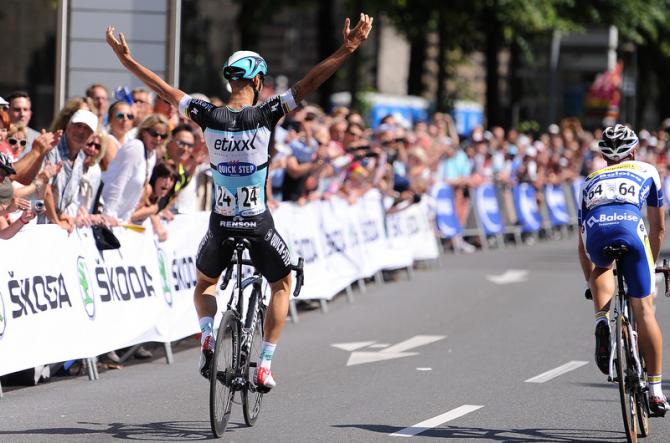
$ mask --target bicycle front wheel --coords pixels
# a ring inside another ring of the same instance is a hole
[[[263,338],[264,328],[264,309],[258,309],[256,324],[251,339],[250,337],[249,351],[244,371],[247,382],[246,387],[242,393],[243,413],[245,422],[249,427],[254,425],[260,413],[263,395],[263,393],[256,388],[256,381],[254,378],[255,369],[260,356]]]
[[[621,407],[625,430],[628,442],[637,443],[637,430],[636,403],[634,393],[637,387],[630,383],[633,377],[631,377],[634,372],[634,368],[630,361],[631,353],[629,336],[626,321],[623,316],[619,316],[616,323],[616,355],[615,364],[617,372],[618,385],[620,395]]]
[[[239,330],[237,318],[233,312],[229,311],[224,314],[217,332],[215,351],[210,370],[210,391],[209,400],[211,429],[216,437],[222,437],[230,417],[233,399],[235,392],[232,385],[238,371],[239,353]]]

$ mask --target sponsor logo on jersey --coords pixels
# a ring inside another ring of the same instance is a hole
[[[611,214],[600,214],[598,218],[592,216],[587,220],[587,224],[590,228],[595,224],[608,224],[617,223],[623,221],[637,221],[640,219],[638,217],[632,214],[618,214],[615,212]]]
[[[224,152],[244,151],[255,150],[254,143],[258,134],[257,129],[251,139],[242,139],[218,138],[214,143],[214,149]]]
[[[290,262],[290,253],[288,248],[281,237],[277,233],[273,233],[269,241],[270,245],[277,251],[281,259],[285,266],[289,266]]]
[[[222,175],[230,177],[235,177],[248,176],[252,175],[256,172],[257,168],[255,164],[244,162],[222,162],[217,165],[217,171]]]
[[[587,181],[599,175],[611,172],[625,170],[634,170],[638,171],[642,169],[640,166],[633,163],[626,162],[621,164],[617,165],[610,166],[596,171],[590,174],[587,178]]]
[[[258,226],[256,221],[247,221],[240,217],[235,216],[232,220],[224,220],[220,221],[220,226],[223,227],[233,229],[254,229]]]

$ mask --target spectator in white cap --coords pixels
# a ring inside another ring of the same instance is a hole
[[[9,102],[8,102],[2,97],[0,97],[0,110],[7,111],[9,107]]]
[[[75,227],[80,207],[80,195],[79,190],[85,156],[84,147],[96,130],[98,125],[98,117],[93,113],[86,110],[78,110],[73,114],[57,147],[45,156],[45,161],[54,164],[62,162],[63,166],[60,172],[54,178],[45,195],[45,204],[49,220],[70,231]]]

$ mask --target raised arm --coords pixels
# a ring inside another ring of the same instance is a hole
[[[352,31],[349,18],[346,19],[343,30],[343,44],[330,56],[311,69],[305,76],[292,87],[292,93],[297,104],[314,91],[337,71],[344,62],[367,38],[372,28],[373,18],[361,12],[359,22]]]
[[[119,33],[119,39],[114,35],[115,27],[109,26],[106,32],[106,40],[116,55],[123,66],[137,77],[158,95],[176,107],[178,107],[180,99],[186,94],[184,92],[170,85],[149,69],[137,62],[131,55],[130,49],[126,41],[123,33]]]

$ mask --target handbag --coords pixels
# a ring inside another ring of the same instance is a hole
[[[120,248],[120,243],[118,239],[113,232],[112,229],[105,225],[92,225],[91,228],[96,245],[99,251],[106,250],[116,249]]]
[[[99,251],[116,249],[120,248],[120,242],[113,232],[111,228],[105,225],[93,225],[91,228],[96,245],[96,246]],[[94,205],[91,212],[96,214],[99,204],[100,198],[104,184],[105,183],[101,182],[95,197]]]

